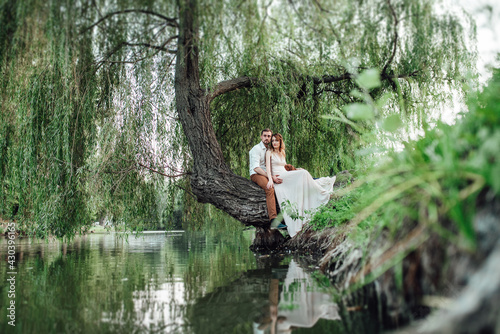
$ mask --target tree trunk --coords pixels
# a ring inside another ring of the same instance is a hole
[[[192,191],[196,195],[199,202],[210,203],[229,214],[246,225],[251,225],[268,230],[269,223],[264,190],[249,180],[234,174],[225,163],[221,149],[212,126],[209,103],[212,99],[200,88],[199,75],[197,37],[197,30],[194,20],[196,13],[196,0],[180,1],[179,16],[179,31],[175,79],[176,106],[181,124],[193,157],[192,173],[190,178]],[[268,247],[273,248],[282,242],[283,238],[279,232],[275,231],[266,232],[265,241],[258,240],[260,249]]]

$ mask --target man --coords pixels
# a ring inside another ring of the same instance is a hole
[[[267,189],[268,178],[267,178],[265,157],[266,149],[266,145],[271,141],[272,131],[267,128],[261,131],[261,142],[252,148],[249,153],[250,163],[250,179],[264,190],[266,194],[266,202],[272,229],[277,228],[286,228],[286,225],[282,224],[276,219],[277,215],[275,195],[274,192],[274,188]],[[273,176],[273,181],[278,184],[283,182],[279,175]]]

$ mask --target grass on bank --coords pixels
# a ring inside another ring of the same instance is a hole
[[[473,217],[480,200],[491,199],[500,194],[500,69],[495,69],[492,78],[482,92],[474,93],[468,100],[468,112],[460,116],[455,125],[440,123],[434,128],[426,130],[422,139],[406,143],[403,151],[390,154],[386,162],[369,171],[354,183],[336,192],[336,197],[316,214],[311,222],[311,228],[317,230],[339,226],[349,228],[353,239],[358,243],[364,243],[379,230],[386,229],[395,237],[401,238],[402,225],[411,226],[415,229],[420,226],[431,229],[450,241],[467,248],[473,249],[476,244]]]

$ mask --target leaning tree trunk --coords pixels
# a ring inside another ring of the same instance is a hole
[[[193,161],[192,173],[190,178],[192,191],[196,195],[199,202],[209,203],[226,212],[246,225],[252,225],[257,227],[259,232],[256,237],[255,243],[261,248],[273,248],[285,240],[279,231],[268,231],[269,222],[264,191],[254,183],[240,176],[234,174],[225,163],[221,149],[212,126],[210,111],[210,97],[200,86],[199,75],[197,39],[197,31],[194,20],[196,8],[196,0],[180,1],[179,16],[179,31],[175,78],[176,107],[182,127],[192,153]],[[266,238],[259,238],[263,234]]]

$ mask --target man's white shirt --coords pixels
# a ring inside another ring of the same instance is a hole
[[[266,171],[265,160],[266,147],[262,141],[260,143],[256,145],[251,149],[249,153],[250,161],[250,175],[257,174],[254,170],[255,168],[259,167]]]

